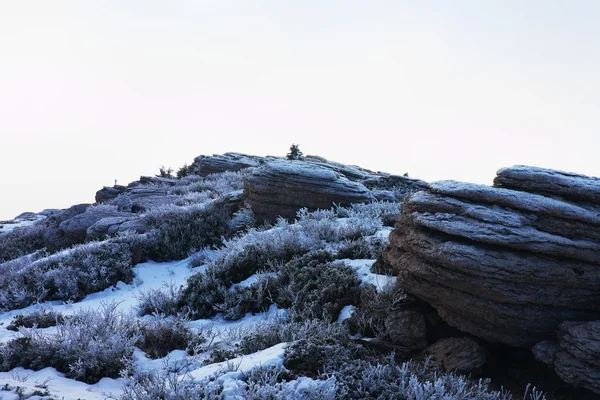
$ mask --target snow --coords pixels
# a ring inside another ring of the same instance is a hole
[[[338,318],[337,322],[340,323],[345,320],[350,318],[353,312],[354,312],[355,306],[351,305],[348,305],[343,307]]]
[[[98,383],[91,385],[64,377],[65,375],[50,367],[37,371],[30,370],[19,367],[9,372],[0,372],[0,382],[4,385],[11,387],[20,387],[25,389],[25,393],[31,393],[37,391],[43,391],[40,385],[47,385],[47,389],[52,395],[60,394],[59,398],[63,400],[76,400],[80,399],[93,400],[105,400],[109,395],[118,396],[122,391],[122,379],[118,379],[102,378]],[[1,391],[0,398],[10,400],[20,398],[13,392],[8,392]]]
[[[88,295],[78,303],[45,302],[44,306],[55,311],[61,312],[65,315],[70,315],[82,309],[98,309],[103,303],[118,302],[118,309],[126,312],[135,310],[138,303],[137,296],[142,290],[158,289],[168,283],[172,283],[178,286],[184,284],[188,276],[204,267],[200,267],[193,269],[188,268],[189,260],[185,259],[180,261],[158,263],[151,261],[139,264],[134,267],[135,279],[130,285],[120,282],[114,287],[108,288],[101,292]],[[38,309],[41,305],[33,305],[26,308],[0,313],[0,342],[4,342],[13,338],[19,334],[15,332],[4,329],[16,315],[29,313]],[[48,328],[47,333],[52,333],[54,328]]]
[[[259,366],[267,367],[272,366],[282,366],[283,362],[286,343],[279,343],[279,344],[253,354],[241,356],[227,361],[212,364],[204,366],[189,373],[191,376],[197,379],[201,379],[212,376],[218,372],[233,366],[236,373],[241,374]],[[226,374],[230,376],[224,379],[228,379],[237,374]]]
[[[358,276],[362,283],[362,286],[369,284],[374,284],[379,291],[391,285],[395,285],[396,277],[387,275],[371,273],[370,268],[376,260],[362,259],[353,260],[347,259],[341,260],[346,264],[355,269]]]

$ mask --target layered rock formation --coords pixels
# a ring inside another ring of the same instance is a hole
[[[518,166],[501,170],[495,182],[496,187],[449,182],[432,183],[426,190],[411,195],[403,205],[401,217],[390,237],[391,247],[385,259],[399,273],[398,283],[409,293],[433,305],[444,320],[460,330],[488,340],[527,348],[542,340],[552,338],[557,327],[563,321],[600,319],[600,216],[595,210],[600,204],[600,184],[598,179],[548,170]]]
[[[587,388],[600,396],[600,320],[591,322],[564,322],[559,327],[557,335],[557,341],[544,341],[535,345],[533,349],[534,356],[539,360],[552,367],[563,380],[576,386]]]
[[[260,222],[268,220],[274,221],[280,216],[286,218],[294,218],[299,209],[305,207],[311,210],[318,209],[329,209],[335,204],[345,206],[355,203],[368,202],[373,200],[369,190],[360,183],[351,181],[337,172],[325,167],[300,161],[273,161],[254,170],[244,181],[245,202],[254,212],[256,219]]]
[[[191,168],[194,174],[202,176],[229,171],[239,171],[251,167],[255,167],[259,165],[262,159],[263,158],[237,153],[230,152],[222,155],[218,155],[208,156],[202,155],[195,158]]]
[[[438,341],[426,349],[420,354],[420,358],[428,358],[431,363],[444,370],[450,372],[455,372],[463,374],[480,373],[487,360],[488,355],[486,350],[474,340],[466,337],[460,338],[446,338]]]

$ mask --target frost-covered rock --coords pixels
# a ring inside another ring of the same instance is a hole
[[[84,212],[64,221],[59,225],[59,229],[63,231],[68,236],[79,242],[83,242],[86,238],[88,229],[99,221],[109,217],[130,217],[134,214],[119,211],[114,207],[100,205],[102,206],[90,207]]]
[[[390,238],[391,247],[384,258],[399,275],[398,283],[409,293],[433,305],[444,320],[453,327],[491,341],[526,347],[551,337],[560,323],[566,320],[594,320],[600,317],[600,218],[593,207],[581,202],[568,202],[549,186],[544,189],[551,197],[534,193],[450,181],[430,184],[428,189],[409,196],[402,208],[402,213]],[[592,200],[595,196],[582,194],[583,188],[592,187],[596,179],[569,174],[570,184],[580,188],[579,199]],[[520,176],[537,175],[541,169],[533,168],[516,167],[499,171],[519,170]],[[544,170],[546,176],[553,176],[552,171]]]
[[[360,183],[350,181],[340,174],[328,168],[301,161],[286,161],[280,160],[268,163],[257,169],[245,179],[244,191],[246,198],[245,202],[253,211],[258,221],[274,221],[280,216],[286,218],[294,218],[299,209],[306,208],[310,210],[319,209],[330,209],[334,204],[345,206],[355,203],[370,202],[373,198],[368,189]]]
[[[258,166],[261,161],[260,157],[246,155],[244,154],[231,152],[220,155],[207,156],[203,155],[196,157],[191,167],[196,175],[204,176],[216,173],[221,173],[227,171],[239,171],[246,168]]]
[[[436,366],[448,372],[455,372],[463,374],[480,373],[483,366],[486,362],[488,357],[487,351],[473,339],[465,337],[461,338],[451,338],[441,339],[423,351],[420,356],[428,358]]]
[[[104,203],[115,198],[120,194],[124,192],[128,188],[125,186],[119,185],[115,185],[111,187],[107,185],[95,193],[95,199],[96,203]]]
[[[546,341],[536,344],[533,349],[534,356],[539,360],[554,367],[555,373],[565,381],[579,387],[585,388],[600,395],[600,321],[584,322],[575,322],[567,321],[560,325],[557,335],[558,342]]]
[[[100,219],[86,230],[86,240],[98,240],[113,236],[121,232],[130,231],[141,233],[146,231],[146,227],[139,216],[118,216],[116,217],[108,217]]]

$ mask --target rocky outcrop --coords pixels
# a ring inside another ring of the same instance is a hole
[[[398,284],[409,293],[435,307],[441,318],[454,327],[490,341],[523,347],[528,347],[542,340],[551,338],[560,323],[567,320],[600,320],[600,215],[588,204],[600,195],[600,187],[594,186],[598,179],[536,168],[518,167],[502,169],[494,182],[502,188],[448,181],[430,184],[427,189],[409,196],[403,205],[401,217],[390,237],[391,247],[385,257],[387,263],[398,272]]]
[[[243,154],[230,152],[222,155],[205,156],[203,155],[195,158],[191,168],[194,174],[202,176],[229,171],[235,172],[251,167],[255,167],[259,165],[261,161],[261,157],[250,156]]]
[[[432,364],[448,372],[456,372],[462,374],[480,374],[485,363],[488,357],[488,353],[484,348],[471,338],[465,337],[460,338],[448,338],[442,339],[427,348],[420,354],[420,358],[428,358]]]
[[[331,208],[334,204],[345,206],[355,203],[368,202],[373,199],[368,189],[360,183],[353,182],[336,172],[328,168],[301,161],[285,161],[281,160],[268,163],[254,170],[244,181],[245,204],[252,209],[258,222],[262,222],[266,220],[275,221],[279,216],[290,219],[295,217],[298,210],[305,207],[310,210]]]
[[[535,358],[553,367],[557,375],[567,382],[576,386],[585,388],[600,395],[600,321],[584,322],[573,322],[569,321],[562,323],[559,327],[557,335],[557,341],[543,341],[534,346],[533,351]]]
[[[362,182],[368,188],[377,196],[382,196],[381,193],[388,193],[392,196],[384,201],[402,201],[407,195],[424,189],[427,187],[427,183],[423,181],[405,176],[391,175],[382,173],[378,176],[372,176]]]
[[[127,188],[126,186],[118,185],[114,185],[113,187],[107,186],[104,187],[95,193],[95,202],[99,204],[104,203],[111,200],[115,198],[120,194],[124,192]]]
[[[59,225],[59,229],[63,231],[68,236],[78,242],[82,242],[86,240],[88,229],[101,220],[111,217],[130,217],[134,214],[117,211],[114,207],[101,205],[103,206],[90,207],[84,212],[64,221]]]
[[[140,233],[146,232],[147,228],[140,217],[136,216],[129,216],[127,217],[107,217],[99,220],[89,227],[86,231],[86,240],[101,240],[116,235],[121,232],[130,231]]]

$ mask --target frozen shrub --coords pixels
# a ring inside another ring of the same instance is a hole
[[[393,227],[397,218],[400,214],[400,204],[395,202],[374,202],[370,203],[356,203],[347,208],[338,208],[338,215],[353,218],[363,218],[376,220],[380,220],[384,226],[388,226]]]
[[[213,317],[217,312],[214,308],[214,305],[224,303],[228,295],[228,290],[224,283],[216,277],[212,270],[207,271],[195,274],[189,277],[186,285],[182,291],[180,297],[180,301],[179,308],[188,313],[193,319],[202,318]]]
[[[244,235],[226,241],[221,249],[213,256],[213,260],[209,265],[215,269],[222,281],[230,284],[242,281],[260,270],[268,269],[269,265],[278,262],[285,262],[291,260],[294,256],[304,254],[319,244],[318,240],[306,236],[299,228],[280,219],[275,228],[269,230],[251,229]]]
[[[347,399],[408,399],[423,400],[428,399],[461,400],[508,400],[513,398],[508,392],[493,391],[489,386],[489,381],[482,380],[474,381],[462,376],[437,370],[426,363],[422,364],[411,362],[400,364],[396,363],[392,355],[378,360],[350,359],[335,363],[331,362],[326,363],[321,378],[328,378],[335,377],[339,386],[343,388]]]
[[[181,287],[171,283],[172,284],[164,284],[162,288],[154,288],[139,292],[137,296],[138,303],[137,307],[141,316],[149,314],[168,315],[173,316],[178,314],[179,310],[179,306]]]
[[[340,324],[327,322],[320,320],[307,320],[299,322],[292,322],[276,321],[255,325],[250,332],[243,337],[239,344],[240,351],[244,354],[251,354],[283,342],[291,342],[303,339],[318,338],[322,339],[329,338],[336,340],[343,340],[347,339],[349,334],[346,328]]]
[[[271,367],[257,367],[244,374],[243,378],[234,392],[236,398],[256,400],[287,399],[320,400],[331,400],[343,398],[345,394],[337,384],[335,377],[324,380],[313,380],[307,377],[303,377],[293,380],[288,380],[290,375],[285,369],[279,366],[273,366]]]
[[[318,376],[326,364],[337,365],[341,364],[345,361],[359,357],[364,354],[364,349],[359,345],[353,343],[347,338],[342,339],[336,338],[322,338],[312,337],[295,341],[287,345],[285,352],[284,366],[288,369],[299,375],[314,377]]]
[[[385,322],[388,315],[393,315],[401,310],[406,310],[416,306],[416,304],[412,304],[406,293],[396,285],[387,286],[379,290],[373,284],[368,284],[361,288],[360,303],[355,309],[351,316],[346,322],[352,331],[368,337],[377,337],[386,340],[390,340],[390,332]]]
[[[137,323],[137,327],[139,334],[138,338],[135,344],[138,348],[147,353],[150,358],[154,359],[163,357],[173,350],[183,350],[187,349],[195,336],[188,324],[188,321],[180,318],[157,318],[141,321]],[[194,342],[198,343],[198,339]]]
[[[61,313],[48,308],[42,307],[27,314],[22,314],[16,315],[6,329],[16,331],[21,327],[30,328],[36,327],[39,328],[45,328],[55,326],[59,323],[64,323],[64,317]]]
[[[132,267],[144,240],[141,235],[122,235],[102,242],[93,242],[77,246],[69,250],[32,261],[28,258],[23,258],[0,265],[0,285],[3,289],[0,293],[0,308],[9,309],[23,308],[37,302],[52,300],[81,300],[85,295],[103,290],[121,281],[128,283],[133,279]]]
[[[185,207],[169,206],[151,210],[142,217],[144,223],[152,229],[149,235],[149,255],[153,260],[163,261],[186,258],[191,251],[208,246],[221,244],[222,237],[232,234],[229,228],[231,217],[235,210],[233,205],[225,197],[207,203]]]
[[[44,237],[46,229],[43,224],[38,223],[30,226],[18,227],[7,233],[0,234],[0,263],[15,259],[34,252],[34,251],[42,249],[47,246]]]
[[[122,385],[123,392],[119,400],[215,400],[222,399],[221,393],[223,390],[223,386],[217,379],[221,374],[200,380],[197,380],[187,374],[180,374],[179,370],[172,371],[168,366],[158,370],[146,371],[127,371],[134,370],[133,366],[123,371],[124,384]]]
[[[280,288],[276,296],[278,304],[281,308],[291,308],[296,311],[301,312],[304,319],[315,318],[329,320],[335,320],[344,306],[357,303],[360,293],[360,281],[355,273],[354,269],[340,262],[330,262],[331,256],[328,252],[317,251],[291,261],[283,267],[283,278],[279,284]]]
[[[99,310],[88,310],[80,311],[57,325],[57,333],[44,335],[37,329],[20,329],[20,336],[0,346],[1,370],[6,371],[20,366],[26,368],[37,370],[47,367],[52,367],[72,378],[89,383],[95,383],[103,377],[118,377],[125,360],[132,357],[137,335],[130,318],[117,311],[117,304],[103,304]]]
[[[202,177],[195,175],[190,175],[178,181],[173,191],[176,194],[185,194],[195,192],[206,192],[213,198],[239,190],[243,190],[243,178],[247,173],[247,171],[237,171],[239,172],[226,171],[226,172],[207,175],[206,177]]]
[[[374,236],[370,237],[363,237],[353,240],[344,240],[337,249],[337,258],[340,259],[346,258],[351,259],[375,259],[382,254],[387,244],[387,240]]]
[[[236,286],[226,297],[223,303],[219,304],[214,307],[215,311],[223,313],[223,318],[227,320],[238,320],[242,318],[248,313],[265,312],[272,303],[271,295],[271,291],[274,291],[277,286],[278,278],[266,276],[260,276],[256,282],[248,286]]]
[[[235,358],[240,355],[238,350],[229,346],[225,345],[221,343],[216,343],[213,347],[208,358],[205,359],[202,364],[207,365],[218,363],[230,360]]]

